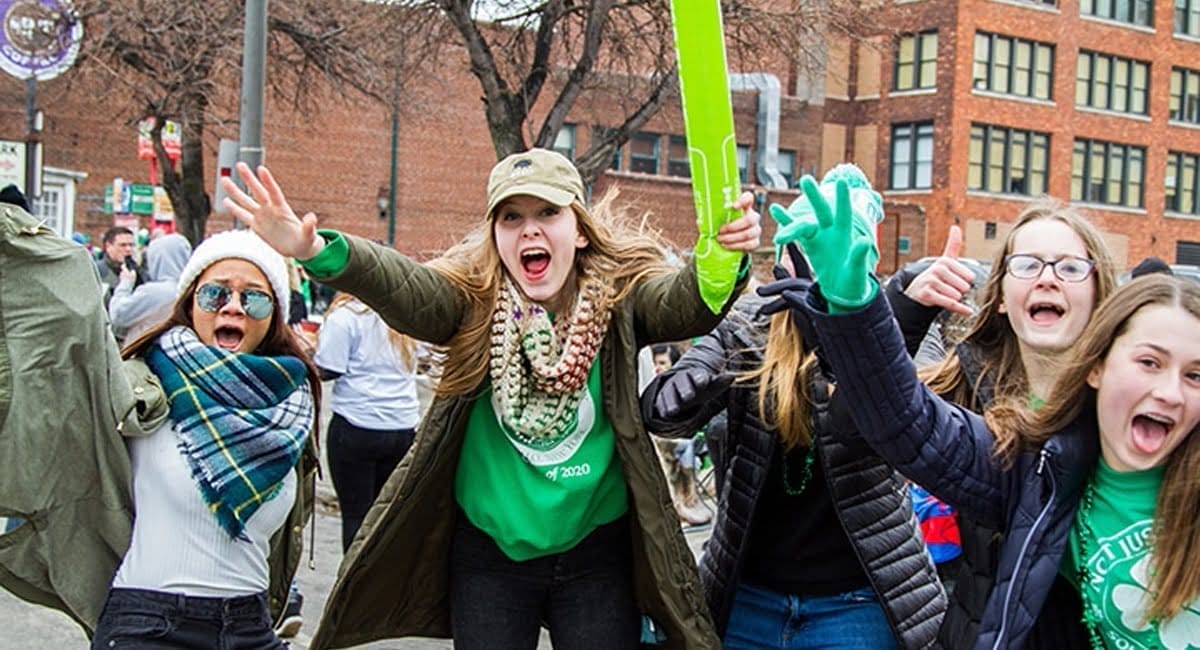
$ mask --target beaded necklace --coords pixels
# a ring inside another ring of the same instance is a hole
[[[815,442],[807,448],[803,462],[803,467],[801,471],[800,482],[799,487],[793,487],[789,477],[789,465],[787,452],[781,457],[782,472],[782,477],[785,493],[791,496],[798,496],[805,490],[811,477],[814,457]]]
[[[1099,615],[1099,606],[1092,600],[1091,587],[1091,573],[1088,567],[1088,559],[1090,555],[1089,540],[1096,535],[1090,524],[1096,491],[1096,479],[1094,475],[1089,479],[1088,485],[1083,494],[1081,504],[1076,514],[1075,524],[1079,530],[1079,550],[1076,562],[1076,571],[1080,586],[1079,590],[1082,602],[1083,615],[1081,619],[1087,630],[1091,647],[1095,650],[1103,650],[1107,648],[1100,630]],[[1151,619],[1150,624],[1157,634],[1159,622]],[[1158,650],[1158,645],[1153,645],[1150,650]]]

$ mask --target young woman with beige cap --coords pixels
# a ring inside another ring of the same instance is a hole
[[[418,264],[394,251],[336,231],[317,231],[315,215],[296,216],[269,171],[238,166],[248,194],[227,183],[229,209],[282,253],[297,258],[320,281],[358,296],[398,331],[445,347],[445,371],[435,400],[410,451],[379,497],[350,547],[312,647],[318,648],[407,635],[453,637],[457,648],[534,648],[543,623],[557,648],[637,649],[644,614],[665,634],[668,648],[714,648],[720,645],[702,598],[695,563],[678,525],[651,441],[638,417],[636,353],[644,345],[703,334],[721,319],[702,303],[694,265],[678,270],[667,265],[659,242],[629,225],[609,194],[588,209],[581,177],[568,159],[552,151],[536,149],[508,156],[492,169],[482,224],[430,264]],[[745,192],[734,204],[744,215],[723,227],[716,240],[728,250],[750,252],[758,246],[761,230],[751,194]]]

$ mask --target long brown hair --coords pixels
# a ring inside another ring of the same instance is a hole
[[[764,422],[773,421],[785,452],[800,447],[807,447],[812,445],[810,378],[815,366],[815,355],[806,350],[799,329],[793,324],[790,309],[771,315],[761,364],[750,369],[738,378],[739,382],[758,381],[757,405]]]
[[[457,286],[467,301],[467,315],[458,331],[444,347],[443,377],[437,388],[438,396],[465,395],[476,389],[488,373],[492,317],[504,271],[494,240],[492,218],[486,218],[462,241],[428,264]],[[608,305],[597,305],[598,310],[609,308],[623,300],[631,288],[645,278],[666,273],[673,270],[664,257],[665,244],[656,231],[647,227],[644,216],[635,220],[627,210],[615,205],[618,191],[613,187],[589,210],[578,201],[571,204],[579,230],[589,241],[586,247],[575,252],[575,268],[577,276],[592,275],[604,278],[615,288]]]
[[[271,321],[266,335],[254,353],[267,356],[293,356],[299,358],[306,366],[308,380],[314,402],[314,419],[312,427],[314,442],[318,440],[318,425],[322,393],[319,374],[306,348],[286,321],[288,308],[276,299],[271,317]],[[177,326],[182,326],[195,330],[192,316],[193,296],[202,274],[197,274],[196,278],[176,300],[168,317],[126,344],[122,351],[122,358],[127,359],[142,355],[165,331]]]
[[[1004,258],[1011,253],[1016,235],[1025,225],[1038,220],[1047,219],[1060,221],[1072,229],[1084,243],[1088,255],[1095,263],[1093,275],[1096,291],[1093,309],[1112,293],[1116,285],[1116,266],[1100,232],[1075,209],[1055,199],[1047,197],[1032,202],[1019,214],[1004,243],[993,258],[990,271],[979,294],[978,313],[963,338],[963,342],[970,344],[982,355],[982,369],[974,385],[968,381],[956,349],[951,350],[941,362],[920,370],[919,376],[936,393],[977,412],[988,407],[977,400],[980,383],[989,377],[993,381],[995,398],[1018,396],[1025,399],[1028,392],[1028,379],[1020,354],[1019,341],[1007,316],[999,311],[1004,299],[1002,284],[1005,273]]]
[[[409,372],[415,372],[416,343],[414,339],[388,327],[388,339],[393,350],[397,355],[403,367]],[[333,297],[326,309],[325,314],[327,316],[337,309],[356,299],[353,295],[339,290]],[[370,307],[360,303],[362,311],[372,311]],[[318,332],[318,341],[322,333]]]
[[[1116,338],[1124,334],[1132,317],[1145,308],[1156,306],[1177,306],[1200,320],[1200,286],[1192,281],[1153,273],[1133,281],[1119,289],[1099,307],[1071,352],[1070,358],[1044,405],[1034,411],[1022,399],[1010,398],[1000,400],[984,414],[988,426],[997,436],[997,452],[1010,464],[1019,452],[1038,448],[1052,435],[1068,426],[1087,410],[1096,410],[1096,391],[1087,382],[1089,373],[1103,365]],[[1167,459],[1164,476],[1156,505],[1151,543],[1153,548],[1150,590],[1152,597],[1148,612],[1149,619],[1165,620],[1200,596],[1200,563],[1194,560],[1200,552],[1200,482],[1200,436],[1194,428]]]

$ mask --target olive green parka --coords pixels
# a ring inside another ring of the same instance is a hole
[[[385,485],[344,558],[311,649],[345,647],[379,639],[408,636],[447,637],[451,635],[448,589],[449,549],[456,518],[454,481],[470,409],[487,384],[486,380],[470,395],[436,398],[419,429],[412,448]],[[602,376],[603,407],[614,429],[616,446],[628,487],[637,605],[665,632],[667,649],[717,649],[721,645],[704,601],[695,562],[676,517],[654,448],[639,413],[636,355],[640,347],[656,342],[686,339],[709,331],[724,316],[709,311],[700,298],[694,268],[689,268],[644,280],[616,305],[599,354]],[[376,310],[391,327],[424,341],[443,345],[455,334],[467,313],[467,297],[441,274],[394,251],[348,235],[349,264],[334,276],[317,280],[353,294]]]

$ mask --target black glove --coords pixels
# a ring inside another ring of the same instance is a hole
[[[733,383],[733,376],[727,373],[712,374],[709,370],[699,368],[685,368],[670,372],[663,380],[654,401],[654,414],[657,419],[672,420],[683,414],[694,409],[702,402],[726,390]]]
[[[789,243],[784,248],[796,270],[795,278],[781,265],[776,265],[772,271],[776,281],[758,288],[756,292],[763,297],[775,296],[776,299],[763,305],[759,310],[760,315],[771,315],[786,309],[792,309],[792,318],[800,332],[806,349],[815,350],[818,344],[815,331],[805,311],[800,307],[813,283],[811,271],[803,255],[794,243]]]

